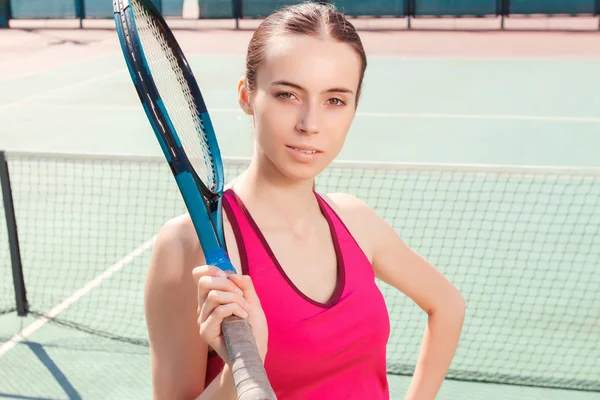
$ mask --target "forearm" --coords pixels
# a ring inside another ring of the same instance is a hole
[[[237,393],[231,370],[228,364],[225,365],[222,371],[208,386],[196,400],[214,399],[217,400],[237,400]]]
[[[456,305],[448,306],[429,315],[419,356],[414,375],[405,400],[434,400],[444,380],[455,353],[459,341],[464,319],[464,304],[461,300]]]

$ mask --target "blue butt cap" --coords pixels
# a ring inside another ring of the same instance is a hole
[[[237,273],[231,262],[226,252],[221,248],[217,247],[217,248],[205,253],[205,258],[207,265],[213,265],[226,272],[230,272]]]

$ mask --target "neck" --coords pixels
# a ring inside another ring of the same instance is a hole
[[[306,229],[306,223],[310,221],[315,214],[320,213],[317,201],[313,192],[313,180],[292,180],[285,176],[268,160],[262,160],[255,158],[247,169],[234,184],[234,189],[244,202],[255,219],[260,220],[265,229],[288,229],[292,227],[302,230]]]

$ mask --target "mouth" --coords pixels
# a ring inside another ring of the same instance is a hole
[[[306,147],[298,147],[286,145],[289,149],[295,150],[302,153],[307,154],[314,154],[321,153],[323,152],[319,150],[314,148]]]

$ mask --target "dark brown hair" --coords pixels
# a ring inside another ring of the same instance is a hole
[[[333,5],[313,2],[306,2],[282,8],[267,17],[254,32],[249,45],[246,60],[246,89],[251,93],[256,89],[256,78],[258,69],[264,60],[266,47],[270,38],[279,34],[306,35],[317,37],[323,37],[328,36],[339,42],[347,43],[356,50],[361,60],[361,66],[359,84],[357,90],[356,100],[358,101],[362,86],[362,82],[367,65],[366,55],[360,38],[355,28]]]

